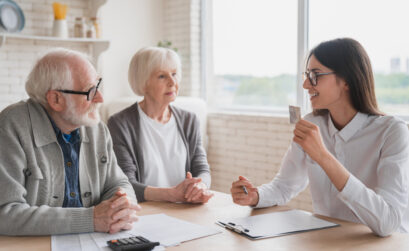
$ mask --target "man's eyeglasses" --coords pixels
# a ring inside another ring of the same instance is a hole
[[[87,101],[93,100],[93,99],[95,96],[101,83],[102,83],[102,78],[99,78],[97,85],[89,89],[89,90],[85,92],[81,91],[65,90],[56,90],[63,93],[74,94],[86,95],[87,97]]]
[[[312,86],[316,86],[318,83],[317,84],[317,79],[319,76],[326,75],[335,74],[335,72],[319,73],[317,73],[313,71],[307,71],[302,73],[303,75],[304,80],[308,78]]]

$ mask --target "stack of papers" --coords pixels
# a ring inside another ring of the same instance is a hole
[[[52,235],[51,242],[52,251],[79,250],[89,251],[106,250],[112,250],[107,246],[107,241],[114,239],[131,237],[132,236],[142,236],[151,241],[160,242],[160,246],[155,247],[155,251],[160,250],[164,250],[165,247],[178,245],[183,242],[220,233],[222,232],[214,228],[195,224],[162,214],[154,214],[152,215],[140,216],[138,221],[135,222],[132,230],[120,232],[115,234],[99,233],[72,234],[66,235]]]

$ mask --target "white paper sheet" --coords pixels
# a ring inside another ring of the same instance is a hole
[[[165,250],[164,246],[171,246],[178,245],[182,242],[216,234],[222,232],[217,229],[210,227],[195,224],[162,214],[155,214],[153,215],[140,216],[138,222],[135,222],[131,231],[123,231],[115,234],[99,233],[72,234],[68,235],[53,235],[51,238],[51,243],[52,251],[64,251],[68,250],[77,251],[96,251],[102,250],[107,251],[112,250],[107,246],[107,241],[114,239],[125,238],[133,236],[142,236],[152,241],[158,241],[162,245],[155,247],[154,251]]]
[[[114,239],[125,238],[129,237],[134,236],[130,231],[124,231],[116,234],[98,233],[70,234],[72,235],[54,235],[51,237],[52,251],[64,251],[68,250],[73,251],[113,251],[107,246],[107,241]],[[160,251],[165,250],[164,246],[156,246],[152,251]]]
[[[94,251],[98,251],[100,250],[96,244],[97,244],[92,238],[90,234],[79,234],[80,246],[81,250]]]
[[[152,215],[147,215],[142,217],[135,223],[133,229],[130,231],[135,235],[139,235],[143,236],[152,241],[157,241],[161,243],[161,245],[168,246],[174,246],[186,241],[221,233],[218,229],[211,227],[195,224],[182,220],[162,214],[156,214]]]
[[[51,250],[54,251],[77,250],[81,250],[81,246],[80,241],[78,233],[77,235],[55,235],[51,236]]]

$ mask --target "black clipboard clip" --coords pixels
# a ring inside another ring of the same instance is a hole
[[[236,224],[231,222],[225,223],[220,221],[216,221],[216,225],[217,224],[227,229],[244,236],[252,240],[256,240],[262,237],[263,236],[253,236],[250,234],[250,230],[246,228],[241,225]]]
[[[241,225],[236,225],[235,223],[229,222],[227,224],[223,222],[219,221],[217,221],[218,224],[230,230],[240,234],[243,234],[248,235],[246,234],[250,231]]]

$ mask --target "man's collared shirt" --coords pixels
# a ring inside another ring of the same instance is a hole
[[[79,162],[80,138],[79,129],[72,131],[71,134],[64,134],[55,124],[51,118],[50,119],[52,125],[57,137],[57,139],[63,153],[64,160],[65,174],[65,193],[64,198],[63,207],[81,207],[83,206],[81,201],[79,181]]]

